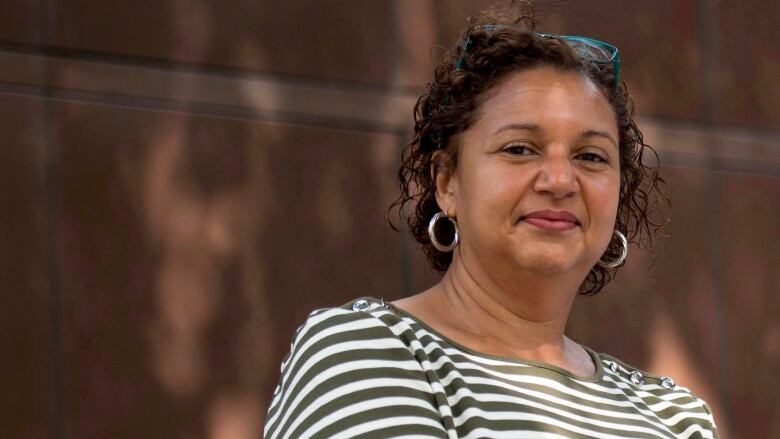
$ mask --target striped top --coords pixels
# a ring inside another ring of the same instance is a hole
[[[314,311],[296,333],[290,353],[282,362],[280,383],[275,392],[268,412],[264,433],[264,438],[514,438],[716,438],[717,434],[711,412],[704,402],[670,379],[656,377],[637,370],[609,356],[587,350],[598,369],[593,376],[581,377],[555,366],[482,354],[461,346],[438,333],[411,315],[373,298],[362,298],[339,307]]]

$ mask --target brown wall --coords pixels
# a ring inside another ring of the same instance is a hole
[[[0,437],[53,438],[127,437],[258,438],[267,404],[293,331],[313,308],[338,305],[363,294],[393,299],[418,292],[436,280],[407,236],[389,230],[384,211],[397,192],[394,174],[400,146],[407,140],[413,102],[428,80],[438,52],[431,46],[452,43],[467,17],[492,3],[474,0],[166,1],[3,0],[0,17],[0,269],[3,283],[0,342]],[[774,21],[780,12],[777,1],[698,0],[639,2],[598,0],[539,3],[543,31],[590,35],[621,47],[624,75],[635,95],[647,140],[658,149],[674,206],[667,239],[659,239],[654,253],[632,251],[629,264],[601,296],[579,300],[569,327],[577,340],[655,372],[667,374],[704,396],[713,406],[724,437],[780,437],[780,261],[778,257],[780,202],[780,35]]]

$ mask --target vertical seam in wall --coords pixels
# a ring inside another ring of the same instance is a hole
[[[700,109],[699,113],[700,119],[711,122],[714,118],[715,98],[714,93],[715,89],[714,84],[713,70],[714,66],[714,54],[715,20],[712,0],[697,0],[697,24],[698,46],[700,61],[700,75],[699,79]]]
[[[53,131],[53,103],[44,90],[42,103],[43,109],[43,133],[45,172],[44,176],[47,243],[47,268],[49,283],[51,342],[52,394],[52,421],[53,437],[57,439],[63,439],[63,399],[62,366],[61,300],[58,253],[57,188],[55,180],[56,176],[56,155]]]
[[[401,248],[401,279],[402,293],[403,297],[409,297],[415,294],[414,287],[415,287],[412,273],[413,269],[412,258],[413,244],[408,232],[408,227],[400,220],[400,216],[390,213],[392,221],[399,221],[400,230],[398,231]],[[404,133],[398,133],[396,143],[400,152],[406,142]],[[398,206],[399,214],[402,210],[402,206]]]
[[[414,281],[412,273],[412,249],[410,237],[408,235],[406,226],[394,212],[387,212],[390,216],[391,221],[399,221],[398,225],[400,229],[398,232],[401,250],[400,254],[401,262],[400,266],[401,270],[400,276],[401,278],[402,297],[408,297],[414,294]],[[402,46],[400,1],[392,2],[391,27],[393,33],[392,44],[392,54],[393,70],[392,83],[390,89],[390,94],[395,95],[399,94],[399,86],[402,70],[400,64],[403,58]],[[399,131],[396,135],[396,141],[395,143],[397,160],[396,165],[400,166],[402,148],[405,143],[405,133]],[[404,206],[398,206],[399,210]]]
[[[58,188],[56,182],[57,160],[54,129],[52,92],[48,87],[43,87],[41,91],[42,103],[42,135],[44,158],[44,179],[46,230],[46,247],[50,316],[51,377],[52,381],[51,404],[52,411],[51,426],[53,439],[64,439],[62,360],[62,320],[60,278],[58,252],[58,226],[57,215],[58,211],[57,194]],[[51,41],[52,3],[48,0],[40,0],[40,23],[39,48],[49,46]],[[45,67],[45,74],[48,79],[51,74],[47,63]]]
[[[725,319],[726,301],[723,273],[724,268],[723,257],[723,221],[721,217],[723,189],[723,173],[718,171],[718,159],[710,156],[709,165],[710,170],[706,196],[710,220],[708,233],[710,272],[713,288],[713,294],[717,364],[717,385],[722,411],[718,416],[723,417],[726,424],[734,425],[732,418],[729,357],[728,332]],[[697,29],[699,54],[701,59],[699,89],[701,99],[700,118],[709,121],[714,120],[716,93],[714,81],[715,41],[717,27],[715,5],[711,0],[697,0]]]
[[[720,404],[724,411],[718,415],[725,418],[728,425],[734,425],[732,421],[730,377],[728,331],[725,314],[726,306],[726,293],[724,287],[723,272],[725,268],[723,261],[723,234],[724,226],[721,218],[723,189],[723,172],[713,169],[710,174],[707,192],[707,198],[710,218],[709,235],[709,249],[710,271],[713,287],[715,326],[715,338],[717,342],[717,385],[720,395]]]

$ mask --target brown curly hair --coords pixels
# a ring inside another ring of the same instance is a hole
[[[545,37],[537,33],[532,4],[514,1],[508,5],[483,12],[478,17],[469,19],[469,26],[435,69],[435,77],[414,107],[414,132],[412,140],[403,147],[399,177],[401,194],[389,209],[398,208],[399,217],[407,223],[411,236],[421,244],[432,268],[442,273],[447,270],[452,260],[452,253],[443,253],[434,249],[426,229],[432,216],[440,210],[435,197],[436,187],[430,171],[433,163],[455,170],[458,160],[459,134],[469,129],[476,120],[477,110],[486,91],[495,85],[510,72],[550,65],[558,70],[579,72],[598,86],[613,108],[618,122],[621,184],[615,228],[623,233],[631,243],[645,247],[650,247],[653,235],[666,221],[654,221],[659,201],[670,204],[663,188],[664,180],[657,175],[657,153],[646,144],[633,118],[634,106],[624,82],[618,82],[608,66],[579,58],[567,43],[561,39]],[[580,294],[591,295],[598,293],[614,276],[615,271],[595,265],[580,286]],[[613,239],[602,258],[608,260],[615,260],[621,254],[621,244]],[[655,164],[643,163],[647,152],[655,159]],[[438,162],[443,155],[446,164]]]

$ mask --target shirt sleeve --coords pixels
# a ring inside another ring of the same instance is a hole
[[[266,439],[325,437],[331,438],[392,437],[447,438],[433,394],[431,386],[420,364],[409,349],[382,320],[366,312],[334,308],[313,312],[297,332],[289,354],[282,363],[280,383],[275,392],[267,415],[264,435]]]
[[[714,439],[718,439],[719,437],[718,431],[717,428],[711,408],[705,401],[703,404],[704,409],[705,409],[709,416],[709,421],[711,425],[711,430],[712,436]]]

